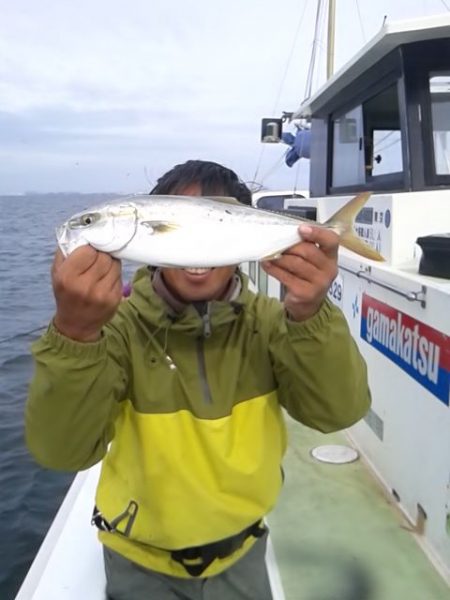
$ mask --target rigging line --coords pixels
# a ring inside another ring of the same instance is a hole
[[[400,139],[396,139],[394,140],[386,146],[377,149],[378,152],[382,152],[386,150],[388,148],[392,146],[401,142],[401,140]]]
[[[319,33],[322,19],[325,18],[320,16],[323,12],[324,3],[323,0],[319,0],[317,4],[316,18],[315,22],[314,35],[310,62],[308,70],[307,78],[305,88],[305,99],[309,98],[311,95],[313,79],[314,72],[316,65],[317,45],[318,47]]]
[[[448,6],[446,1],[445,0],[441,0],[441,2],[445,7],[448,11],[450,11],[450,7]]]
[[[306,99],[310,97],[311,93],[313,73],[315,60],[317,32],[318,26],[319,15],[321,3],[319,1],[317,5],[315,28],[315,31],[313,40],[310,61],[305,85],[305,89],[304,98]]]
[[[286,63],[284,74],[280,83],[279,89],[276,98],[273,111],[274,115],[277,108],[282,91],[292,59],[297,41],[298,35],[301,27],[308,3],[308,0],[305,0],[303,11],[301,15],[294,35],[294,39],[292,45],[291,50]],[[257,182],[258,175],[265,150],[265,145],[263,142],[262,145],[253,178],[253,181]]]
[[[325,55],[325,61],[326,59],[326,48],[322,41],[318,41],[317,47],[318,55],[318,59],[317,57],[318,65],[319,63],[320,65],[324,55]],[[313,88],[317,90],[320,87],[321,83],[321,77],[320,70],[316,69],[314,77],[314,85],[316,86]]]
[[[45,325],[38,327],[25,332],[19,333],[8,337],[2,338],[0,340],[0,344],[17,339],[21,337],[25,337],[43,330],[47,328],[48,325]]]
[[[366,40],[366,35],[364,29],[362,20],[361,15],[360,9],[359,0],[355,0],[356,4],[359,21],[363,37],[363,41],[365,44]]]
[[[257,178],[261,164],[262,160],[265,150],[265,143],[261,142],[261,148],[259,153],[259,157],[257,163],[256,169],[253,177],[253,181],[256,182],[257,182]]]
[[[320,18],[320,14],[322,3],[320,0],[317,4],[316,16],[314,34],[312,45],[312,49],[305,87],[305,98],[310,98],[311,93],[313,74],[315,64],[316,50],[316,46],[318,35],[319,22]]]
[[[301,15],[295,32],[293,41],[290,52],[287,59],[283,76],[281,80],[278,92],[273,109],[273,114],[277,109],[278,105],[281,95],[282,89],[284,85],[292,59],[297,42],[297,40],[300,30],[305,14],[308,3],[308,0],[305,0],[303,7],[303,11]]]
[[[390,131],[386,134],[379,140],[377,142],[374,146],[373,150],[377,149],[380,144],[385,140],[395,133],[399,132],[395,130],[391,130],[393,131]]]
[[[145,165],[144,168],[144,174],[145,178],[151,189],[154,187],[155,187],[155,183],[151,181],[148,175],[147,167]]]
[[[267,171],[265,175],[261,178],[261,185],[263,184],[265,179],[271,175],[280,166],[286,155],[288,151],[287,149],[282,156],[278,158],[271,168]]]
[[[257,182],[250,180],[245,180],[244,182],[246,186],[250,189],[252,193],[256,193],[262,190],[263,189],[263,185],[258,182]]]

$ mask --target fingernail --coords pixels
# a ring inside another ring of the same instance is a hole
[[[300,232],[300,233],[305,234],[307,235],[312,233],[313,231],[313,230],[310,226],[301,224],[299,228]]]

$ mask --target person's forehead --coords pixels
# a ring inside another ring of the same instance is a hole
[[[197,182],[192,182],[194,183],[187,184],[177,188],[177,194],[181,195],[194,196],[201,196],[202,194],[202,190],[201,185]]]

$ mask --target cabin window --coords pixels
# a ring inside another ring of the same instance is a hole
[[[363,105],[364,127],[365,136],[364,141],[366,179],[371,180],[371,178],[403,171],[402,148],[402,140],[400,126],[400,119],[397,84],[394,84],[368,100]]]
[[[433,139],[435,170],[437,175],[450,175],[450,72],[446,72],[431,72],[429,80],[429,88],[431,99],[431,111],[433,134]]]
[[[288,200],[300,198],[306,198],[301,194],[289,194],[285,195],[267,195],[259,197],[256,202],[256,207],[267,210],[281,211],[285,210],[286,206],[286,201]]]
[[[391,185],[394,179],[403,179],[403,153],[397,81],[347,112],[332,119],[333,150],[332,161],[331,185],[332,189],[371,186],[375,189],[385,184],[388,179]]]
[[[401,134],[399,130],[387,130],[382,129],[378,130],[374,130],[372,134],[371,143],[369,147],[369,158],[365,167],[371,176],[377,176],[402,171]]]
[[[284,196],[273,196],[267,195],[269,196],[263,196],[259,198],[256,202],[256,207],[267,210],[272,210],[279,211],[283,210],[284,206]]]
[[[364,155],[362,146],[363,128],[362,107],[359,106],[345,114],[340,116],[333,121],[333,154],[332,187],[341,187],[350,185],[361,184],[365,182],[364,161]]]
[[[317,209],[315,205],[311,205],[306,197],[298,192],[294,194],[260,196],[254,203],[257,208],[290,214],[303,219],[316,220]]]

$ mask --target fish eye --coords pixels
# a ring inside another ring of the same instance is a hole
[[[100,218],[100,213],[86,213],[76,217],[75,217],[69,221],[69,226],[72,228],[81,228],[88,227],[93,224],[97,222]]]

